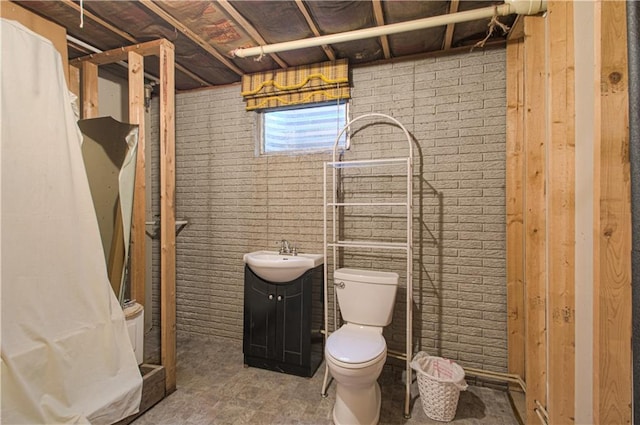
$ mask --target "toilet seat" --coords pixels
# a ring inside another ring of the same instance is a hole
[[[333,362],[347,368],[361,368],[380,360],[380,358],[386,356],[386,342],[379,328],[371,328],[355,325],[346,324],[328,337],[326,347],[326,354],[330,356]]]

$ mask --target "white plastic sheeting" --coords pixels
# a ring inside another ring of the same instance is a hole
[[[110,424],[136,412],[140,403],[142,380],[127,332],[123,313],[110,287],[96,218],[81,153],[81,138],[66,87],[60,56],[50,42],[12,21],[0,20],[1,34],[1,132],[0,173],[1,195],[0,237],[1,313],[1,403],[2,423],[56,424],[61,423]]]

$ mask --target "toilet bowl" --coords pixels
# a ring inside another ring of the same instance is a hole
[[[381,404],[381,394],[377,379],[380,375],[387,357],[386,342],[382,334],[383,328],[391,322],[399,274],[394,273],[344,268],[334,271],[334,283],[342,318],[346,323],[328,337],[325,349],[325,359],[330,373],[336,382],[336,400],[333,411],[333,420],[336,425],[373,425],[378,424]]]
[[[381,333],[381,328],[362,326],[351,324],[345,324],[328,338],[325,350],[325,358],[331,374],[337,383],[336,398],[333,413],[333,420],[336,425],[358,424],[363,425],[373,425],[378,423],[381,403],[380,389],[377,380],[383,368],[387,356],[386,343]]]

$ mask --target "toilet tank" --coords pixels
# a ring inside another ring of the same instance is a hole
[[[334,285],[341,313],[344,320],[349,323],[371,326],[386,326],[391,322],[397,289],[399,276],[397,273],[347,268],[341,268],[334,271]]]

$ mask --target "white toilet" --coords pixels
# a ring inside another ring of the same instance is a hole
[[[333,420],[336,425],[373,425],[378,423],[381,403],[380,388],[377,382],[387,356],[386,342],[382,334],[383,327],[391,322],[399,277],[397,273],[342,268],[334,271],[334,284],[342,317],[346,324],[329,336],[325,349],[325,358],[330,372],[337,384],[336,399],[333,411]]]

